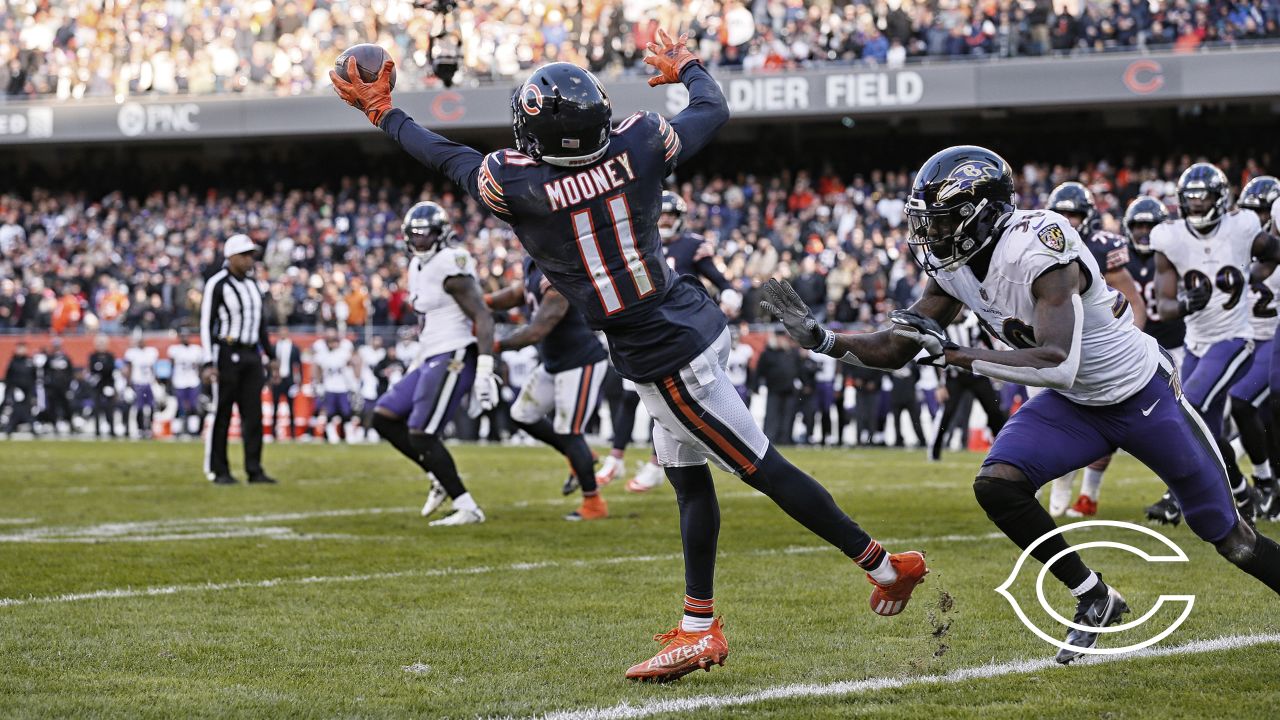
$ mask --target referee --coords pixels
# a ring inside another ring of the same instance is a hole
[[[213,483],[221,485],[235,484],[237,480],[230,474],[227,457],[227,439],[233,404],[239,407],[248,483],[276,483],[262,470],[261,459],[263,436],[261,395],[265,377],[261,354],[266,353],[274,367],[274,350],[268,338],[264,318],[264,299],[258,285],[249,275],[254,266],[256,246],[245,234],[236,234],[226,240],[223,251],[225,266],[206,281],[201,306],[201,341],[205,356],[205,374],[212,385],[216,415],[211,431],[206,441],[204,471]]]
[[[969,396],[979,402],[987,416],[988,427],[993,438],[999,434],[1007,419],[999,404],[999,396],[989,378],[948,366],[945,371],[945,386],[938,389],[938,396],[944,403],[943,412],[927,451],[927,460],[934,462],[938,461],[955,424],[968,431],[968,409],[973,406]],[[961,347],[972,347],[979,342],[990,347],[990,340],[980,327],[976,315],[966,310],[962,310],[962,315],[946,328],[949,339]]]

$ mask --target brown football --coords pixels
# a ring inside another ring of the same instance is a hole
[[[347,74],[347,66],[348,58],[352,57],[356,59],[358,71],[363,81],[368,82],[375,80],[384,62],[390,58],[389,54],[383,47],[370,43],[362,43],[349,48],[340,55],[335,62],[335,70],[339,77],[347,81],[351,81]],[[396,72],[393,68],[389,84],[394,88],[396,81]]]

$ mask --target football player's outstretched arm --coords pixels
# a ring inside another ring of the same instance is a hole
[[[1134,324],[1140,329],[1144,328],[1147,316],[1145,303],[1139,286],[1125,267],[1122,266],[1105,272],[1104,279],[1108,286],[1115,289],[1123,295],[1129,303],[1134,315]]]
[[[1156,267],[1155,288],[1157,312],[1162,321],[1175,320],[1197,312],[1206,306],[1212,294],[1212,286],[1206,282],[1186,289],[1184,296],[1180,299],[1178,295],[1180,280],[1176,269],[1163,252],[1155,251]]]
[[[1252,247],[1252,255],[1257,262],[1269,267],[1273,270],[1280,261],[1280,239],[1266,232],[1259,232],[1254,239]],[[1257,279],[1264,279],[1270,275],[1270,272]]]
[[[516,350],[542,341],[557,325],[569,310],[569,303],[562,295],[549,287],[545,292],[542,299],[529,324],[523,326],[507,337],[499,340],[496,347],[499,351]]]
[[[697,57],[686,46],[688,37],[684,35],[673,41],[665,30],[660,29],[657,36],[658,42],[650,42],[646,49],[652,54],[645,58],[645,63],[655,68],[659,73],[648,81],[652,87],[679,82],[685,85],[689,93],[689,104],[669,122],[679,138],[680,150],[675,163],[682,163],[705,147],[730,117],[728,104],[719,87]]]
[[[475,278],[469,275],[455,275],[446,279],[443,284],[445,290],[473,323],[473,333],[477,340],[481,355],[492,355],[494,328],[493,316],[483,300],[483,294]]]
[[[522,288],[517,284],[513,284],[493,293],[485,294],[483,298],[486,305],[493,310],[502,311],[509,310],[524,304],[525,300]]]
[[[1068,263],[1042,274],[1032,285],[1032,293],[1035,300],[1036,347],[1006,351],[961,347],[947,348],[944,353],[947,364],[958,366],[988,377],[1031,386],[1066,389],[1073,385],[1080,366],[1084,311],[1080,293],[1084,283],[1078,263]]]
[[[901,367],[921,352],[921,344],[903,337],[893,329],[861,334],[843,334],[835,333],[818,324],[803,301],[788,283],[770,279],[763,289],[768,300],[761,302],[761,307],[781,321],[789,334],[803,347],[832,356],[843,362],[860,366],[893,370]],[[959,301],[945,293],[935,281],[929,280],[922,298],[914,304],[909,312],[932,321],[940,328],[951,323],[962,307]]]
[[[348,60],[347,74],[351,81],[342,80],[333,69],[329,74],[336,93],[348,104],[364,112],[369,121],[383,131],[419,162],[444,174],[479,200],[477,173],[484,157],[471,147],[457,143],[419,125],[402,110],[392,107],[390,80],[395,66],[392,60],[385,61],[378,76],[371,82],[364,82],[357,69],[355,57]]]

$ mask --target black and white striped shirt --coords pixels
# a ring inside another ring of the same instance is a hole
[[[249,276],[239,280],[224,267],[206,281],[201,306],[201,341],[207,363],[217,361],[218,346],[230,344],[257,346],[270,356],[274,356],[266,331],[263,295],[256,282]]]

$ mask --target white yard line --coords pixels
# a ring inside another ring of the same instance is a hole
[[[104,599],[133,598],[222,591],[227,590],[338,583],[356,583],[392,579],[488,574],[498,572],[523,572],[551,568],[585,568],[623,564],[679,560],[682,556],[678,553],[652,555],[632,555],[582,560],[526,562],[503,565],[397,571],[380,573],[294,578],[275,578],[264,580],[236,580],[219,583],[182,584],[141,588],[130,587],[43,596],[0,598],[0,608],[33,605],[42,605]],[[880,540],[884,544],[911,546],[933,542],[981,541],[1001,537],[997,532],[977,535],[952,535]],[[734,555],[773,556],[832,551],[831,546],[792,546],[786,548],[723,553],[721,557]],[[308,536],[275,536],[268,534],[268,538],[281,540],[304,539]]]
[[[700,695],[634,703],[624,702],[608,707],[558,711],[535,717],[541,720],[630,720],[664,714],[686,714],[693,711],[712,710],[778,700],[807,698],[840,697],[920,685],[951,685],[1004,676],[1025,674],[1061,667],[1049,657],[992,664],[958,669],[945,674],[910,677],[873,678],[818,684],[792,684],[775,686],[748,693],[720,695]],[[1178,645],[1146,649],[1129,654],[1100,656],[1086,661],[1090,664],[1208,653],[1268,644],[1280,643],[1280,634],[1257,634],[1200,640]]]
[[[201,528],[207,526],[225,526],[269,522],[273,523],[321,518],[413,513],[418,509],[410,507],[368,508],[326,510],[249,515],[227,517],[181,518],[149,521],[106,523],[88,526],[34,527],[0,535],[0,542],[38,542],[42,537],[46,541],[69,541],[65,538],[98,539],[135,535],[181,534],[182,530]]]

